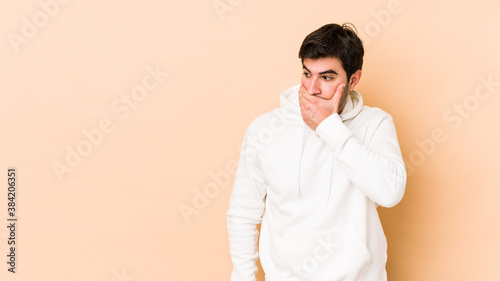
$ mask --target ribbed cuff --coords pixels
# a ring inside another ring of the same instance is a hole
[[[350,138],[353,134],[343,123],[338,113],[334,113],[322,121],[317,127],[315,131],[327,144],[334,152],[338,152],[337,150],[346,142],[348,138]]]

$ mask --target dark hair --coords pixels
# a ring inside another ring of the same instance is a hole
[[[351,75],[357,71],[362,69],[364,50],[361,39],[357,36],[355,26],[349,23],[345,23],[341,25],[335,24],[327,24],[307,35],[302,44],[299,51],[299,57],[303,64],[304,58],[312,59],[316,59],[328,57],[334,57],[340,60],[342,66],[346,72],[348,81],[350,79]]]

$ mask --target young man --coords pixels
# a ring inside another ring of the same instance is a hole
[[[361,41],[349,25],[328,24],[307,35],[298,53],[304,67],[301,83],[281,92],[280,107],[256,118],[249,126],[245,134],[227,215],[227,223],[231,257],[233,262],[232,281],[254,281],[257,270],[256,261],[259,256],[267,281],[289,281],[308,280],[379,281],[386,280],[387,243],[376,209],[379,205],[386,207],[393,207],[403,198],[406,182],[406,173],[392,117],[381,109],[364,105],[361,95],[354,89],[361,77],[364,51]],[[259,234],[256,226],[262,222],[258,252],[257,245]]]

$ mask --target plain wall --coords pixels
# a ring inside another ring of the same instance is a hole
[[[229,280],[232,267],[229,252],[225,216],[244,133],[252,119],[279,106],[279,92],[300,82],[301,67],[297,52],[305,36],[325,23],[353,22],[365,42],[364,72],[357,88],[367,105],[379,107],[393,116],[409,175],[404,198],[395,208],[378,208],[389,246],[387,267],[389,280],[434,281],[498,280],[500,257],[500,188],[499,110],[500,100],[500,1],[379,0],[375,1],[254,1],[232,0],[164,1],[1,1],[0,12],[0,164],[4,190],[0,192],[0,280]],[[7,273],[7,167],[17,167],[17,274]],[[183,217],[181,209],[192,213]]]

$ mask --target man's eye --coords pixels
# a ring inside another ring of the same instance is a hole
[[[306,72],[302,73],[307,77],[310,77],[310,74]]]
[[[328,81],[333,80],[333,77],[329,76],[323,76],[324,80]]]

